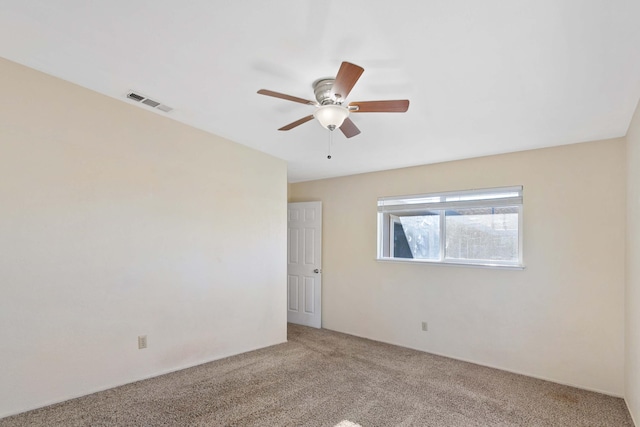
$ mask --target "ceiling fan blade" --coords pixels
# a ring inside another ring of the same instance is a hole
[[[303,118],[289,124],[278,129],[280,131],[287,131],[296,127],[313,119],[315,117],[312,115],[310,115]]]
[[[260,89],[257,93],[263,95],[270,96],[287,100],[304,104],[312,105],[316,105],[316,102],[280,93],[264,89]]]
[[[335,79],[332,90],[333,94],[343,100],[346,99],[348,95],[363,72],[364,68],[348,62],[342,62],[341,66]]]
[[[357,135],[361,133],[361,132],[357,127],[352,121],[351,119],[347,117],[344,121],[342,125],[341,124],[340,129],[347,139]]]
[[[353,102],[349,103],[349,107],[358,107],[358,109],[353,111],[353,113],[372,112],[407,112],[409,105],[409,100],[386,100],[384,101],[375,101]]]

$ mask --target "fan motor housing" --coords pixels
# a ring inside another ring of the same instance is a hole
[[[320,105],[342,104],[341,101],[336,100],[335,96],[332,91],[335,80],[334,78],[323,78],[315,81],[312,85],[316,99]]]

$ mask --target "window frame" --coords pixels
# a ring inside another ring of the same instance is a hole
[[[525,268],[523,261],[523,186],[502,187],[401,196],[383,197],[378,198],[377,245],[377,260],[387,262],[474,267],[478,267],[521,270]],[[446,249],[446,224],[447,210],[471,208],[496,208],[499,207],[515,207],[518,215],[518,259],[513,261],[501,260],[483,260],[447,258]],[[394,229],[393,222],[399,222],[401,216],[419,216],[421,212],[429,212],[433,214],[434,210],[438,212],[439,218],[439,259],[398,258],[391,256]]]

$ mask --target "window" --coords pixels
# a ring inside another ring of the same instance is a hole
[[[513,187],[462,191],[422,195],[378,198],[378,260],[397,260],[417,262],[509,267],[522,268],[522,187]]]

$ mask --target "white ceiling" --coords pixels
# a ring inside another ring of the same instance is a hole
[[[382,0],[315,1],[309,0],[191,0],[187,1],[153,0],[0,0],[0,56],[133,104],[124,97],[131,88],[176,109],[166,116],[289,161],[289,182],[300,181],[601,139],[625,135],[640,94],[640,1],[636,0],[458,0]],[[366,69],[347,100],[411,99],[408,113],[363,113],[351,117],[363,133],[348,140],[339,132],[333,133],[332,160],[326,160],[329,135],[315,120],[285,133],[276,129],[313,112],[313,107],[255,94],[261,87],[312,100],[311,82],[321,77],[334,76],[345,59]]]

